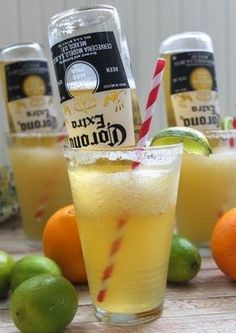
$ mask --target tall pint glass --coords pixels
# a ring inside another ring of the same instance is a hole
[[[96,314],[102,320],[115,325],[132,325],[149,321],[156,318],[160,315],[163,303],[166,284],[168,263],[177,195],[182,149],[182,144],[170,146],[147,148],[141,150],[124,148],[123,150],[80,150],[68,147],[65,150],[73,199],[76,209],[90,291]],[[138,166],[132,169],[133,161],[138,161]]]

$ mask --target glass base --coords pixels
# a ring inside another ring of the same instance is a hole
[[[133,326],[149,322],[150,321],[157,319],[161,315],[162,309],[162,303],[160,306],[154,309],[147,311],[139,313],[131,314],[133,313],[116,313],[108,312],[100,308],[96,307],[95,310],[95,314],[97,318],[106,323],[110,325],[119,326]]]

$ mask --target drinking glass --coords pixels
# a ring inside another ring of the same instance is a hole
[[[236,206],[236,130],[211,130],[213,131],[204,132],[213,150],[212,154],[207,156],[184,153],[181,172],[177,205],[176,209],[177,227],[179,233],[193,242],[200,247],[209,247],[212,233],[215,225],[219,218],[229,209]]]
[[[83,150],[67,147],[65,149],[72,194],[77,216],[91,297],[95,308],[95,313],[98,318],[111,324],[124,326],[142,323],[156,318],[160,315],[163,303],[167,277],[167,272],[176,202],[182,152],[182,144],[169,146],[145,148],[141,149],[131,148],[112,150]]]
[[[23,133],[7,134],[7,138],[8,150],[16,186],[17,195],[20,207],[24,232],[27,239],[32,245],[40,244],[44,226],[50,216],[60,208],[72,202],[71,192],[69,182],[65,159],[63,155],[63,145],[65,141],[65,134],[60,132],[54,133],[40,133]]]

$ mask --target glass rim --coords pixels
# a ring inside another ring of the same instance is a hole
[[[63,131],[46,131],[44,132],[27,132],[9,133],[5,133],[5,137],[8,138],[20,138],[25,139],[30,138],[37,138],[54,137],[58,137],[62,136],[66,137],[68,136],[67,132]]]
[[[180,153],[183,149],[183,144],[181,143],[178,143],[174,144],[166,145],[152,146],[140,147],[136,146],[120,147],[110,148],[104,147],[93,149],[87,148],[89,149],[79,149],[68,145],[64,145],[64,150],[66,151],[70,151],[73,153],[77,153],[86,155],[96,153],[104,153],[125,152],[129,152],[150,151],[154,151],[158,150],[162,151],[167,150],[171,150],[175,149],[180,151]]]
[[[212,130],[208,130],[203,132],[204,135],[209,139],[218,138],[227,139],[233,137],[235,137],[236,139],[236,129],[214,129]]]
[[[68,163],[73,163],[70,165],[94,165],[98,160],[103,160],[105,164],[107,160],[110,163],[121,161],[131,161],[136,162],[141,165],[154,165],[160,168],[168,166],[169,167],[174,167],[175,163],[181,160],[183,152],[183,143],[177,143],[179,144],[161,146],[139,147],[128,147],[113,149],[92,150],[84,149],[73,148],[68,146],[64,146],[64,155]]]
[[[67,160],[79,165],[83,165],[94,164],[97,160],[102,159],[112,161],[138,161],[138,163],[147,165],[147,160],[159,161],[155,164],[166,165],[170,165],[182,157],[183,151],[183,143],[177,143],[179,144],[157,146],[143,147],[128,147],[113,149],[92,149],[94,150],[73,148],[69,146],[64,146],[64,155]]]

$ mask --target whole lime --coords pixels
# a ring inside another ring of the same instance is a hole
[[[7,293],[10,280],[10,276],[12,271],[13,266],[15,265],[15,261],[11,255],[3,251],[0,251],[0,297],[4,297]]]
[[[62,275],[62,273],[58,265],[52,260],[46,257],[37,255],[28,255],[16,262],[12,270],[10,280],[10,287],[11,291],[14,291],[17,286],[18,286],[24,281],[34,276],[45,273],[54,276]]]
[[[53,276],[46,274],[40,274],[25,281],[16,288],[10,299],[10,313],[13,320],[18,329],[23,333],[57,333],[62,332],[74,317],[77,309],[78,301],[78,297],[76,289],[74,287],[68,280],[61,276]]]
[[[170,257],[168,271],[168,276],[167,278],[168,282],[179,283],[188,281],[195,277],[199,271],[201,266],[201,257],[198,250],[196,246],[194,245],[188,240],[178,235],[173,235],[172,240]]]

